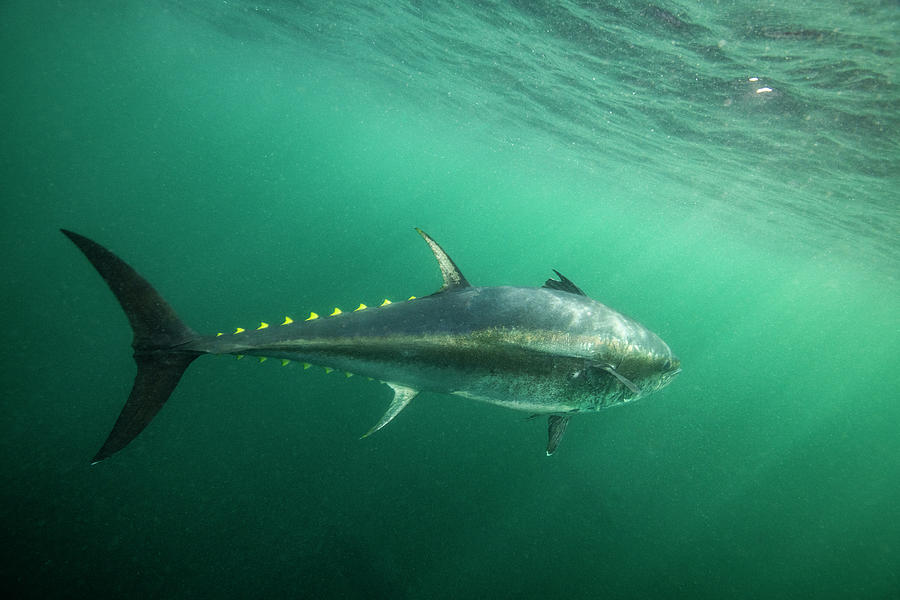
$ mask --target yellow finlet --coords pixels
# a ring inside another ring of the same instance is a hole
[[[342,314],[342,312],[339,308],[335,307],[334,312],[329,315],[330,316],[335,316],[341,314]]]
[[[358,307],[353,312],[363,310],[369,307],[362,303],[360,303]]]
[[[268,358],[264,356],[260,356],[259,359],[259,363],[262,363],[266,361],[267,359]]]
[[[349,372],[345,372],[345,376],[348,378],[352,377],[353,375],[353,373]]]
[[[303,363],[303,369],[305,370],[309,369],[312,365],[309,363]]]
[[[380,306],[385,306],[391,304],[391,301],[387,299],[384,299]]]
[[[304,320],[308,321],[312,320],[320,318],[319,317],[319,315],[317,313],[313,312],[311,312],[309,317],[306,319]]]
[[[235,355],[237,360],[240,360],[244,358],[244,355],[238,354],[239,355]]]
[[[269,327],[269,324],[264,322],[261,322],[259,327],[256,329],[259,330],[264,329]]]
[[[218,332],[216,335],[216,337],[222,336],[223,334],[222,332]]]
[[[291,361],[288,359],[282,359],[281,362],[281,366],[287,366]]]
[[[329,374],[334,371],[334,369],[330,367],[324,367],[326,374]]]
[[[413,300],[417,298],[415,296],[411,296],[407,299],[409,300]]]
[[[292,319],[288,316],[286,316],[284,322],[280,325],[287,325],[293,323],[293,319]]]
[[[234,333],[235,334],[241,333],[245,331],[245,329],[243,328],[237,327]]]

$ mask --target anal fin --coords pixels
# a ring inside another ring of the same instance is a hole
[[[394,397],[389,407],[380,420],[367,432],[361,438],[367,437],[386,426],[391,421],[400,413],[419,392],[417,390],[404,386],[388,382],[387,384],[394,390]]]
[[[570,418],[569,416],[550,415],[548,419],[548,442],[546,450],[547,457],[551,455],[556,451],[563,436]]]

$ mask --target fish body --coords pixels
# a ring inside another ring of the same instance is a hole
[[[576,412],[596,410],[638,398],[660,387],[667,360],[671,369],[674,357],[666,344],[657,336],[634,321],[585,296],[544,288],[502,287],[469,287],[460,290],[306,321],[225,336],[202,338],[186,347],[203,353],[263,356],[326,366],[424,391],[459,395],[529,412]],[[594,373],[598,365],[611,365],[640,389],[638,394],[601,369],[602,374]]]
[[[548,416],[548,455],[556,450],[570,416],[636,400],[666,386],[680,370],[680,361],[660,338],[639,323],[590,298],[564,276],[549,280],[541,287],[472,287],[443,249],[426,234],[418,230],[434,252],[444,278],[444,287],[430,296],[357,309],[320,317],[313,312],[307,320],[285,318],[285,323],[215,335],[199,335],[182,322],[161,296],[134,270],[105,248],[78,234],[62,230],[88,257],[119,299],[135,331],[134,349],[139,371],[128,402],[95,462],[121,449],[148,424],[168,398],[189,363],[204,354],[248,356],[317,365],[383,381],[394,389],[394,399],[384,416],[366,435],[385,427],[420,391],[448,394]]]

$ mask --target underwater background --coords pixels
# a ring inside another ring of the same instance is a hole
[[[217,0],[11,1],[0,4],[3,361],[2,454],[2,582],[15,597],[642,598],[900,598],[900,176],[897,2],[571,2],[321,2]],[[681,359],[683,372],[668,388],[635,404],[573,419],[557,455],[545,457],[546,421],[474,401],[423,393],[388,428],[360,441],[390,402],[390,388],[360,377],[224,358],[198,359],[155,421],[124,451],[96,466],[89,465],[127,397],[134,371],[128,323],[102,280],[57,228],[73,229],[112,249],[142,273],[197,331],[212,332],[434,292],[440,273],[416,226],[432,234],[474,285],[540,285],[556,267],[594,298],[638,320],[660,335]]]

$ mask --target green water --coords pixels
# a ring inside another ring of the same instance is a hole
[[[900,322],[898,10],[897,2],[689,3],[327,3],[137,0],[84,2],[5,2],[0,6],[3,337],[2,484],[2,581],[20,597],[663,598],[895,598],[900,596]],[[412,227],[432,233],[475,285],[539,285],[556,267],[591,295],[659,332],[682,360],[684,371],[667,389],[639,403],[573,420],[558,454],[544,457],[545,423],[510,410],[424,393],[384,431],[360,441],[390,401],[388,387],[357,377],[225,359],[197,360],[159,417],[126,450],[98,466],[88,466],[127,397],[133,372],[128,325],[102,281],[57,229],[70,228],[109,246],[140,270],[197,330],[212,332],[433,292],[441,285],[437,266]]]

